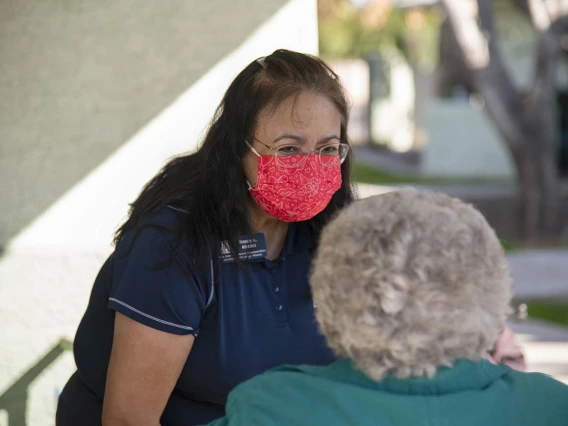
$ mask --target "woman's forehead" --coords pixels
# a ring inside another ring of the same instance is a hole
[[[270,136],[284,132],[288,132],[295,131],[299,134],[308,133],[326,133],[335,132],[339,134],[341,125],[341,116],[336,106],[330,99],[325,96],[309,92],[304,92],[297,96],[287,98],[275,108],[271,108],[261,113],[257,124],[256,135],[263,135]]]

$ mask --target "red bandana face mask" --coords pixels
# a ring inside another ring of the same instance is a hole
[[[298,222],[311,219],[326,208],[335,192],[341,188],[342,180],[339,157],[328,160],[333,161],[334,165],[324,167],[320,161],[319,154],[308,154],[302,167],[293,167],[299,156],[279,157],[277,166],[275,156],[262,156],[253,150],[258,157],[258,169],[257,182],[254,187],[249,185],[249,190],[253,198],[260,207],[270,215],[284,222]]]

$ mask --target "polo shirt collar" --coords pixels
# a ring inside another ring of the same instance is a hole
[[[306,224],[300,222],[298,223],[291,222],[289,225],[284,246],[282,252],[281,258],[283,259],[292,254],[303,252],[312,250],[316,245],[314,237]]]
[[[258,262],[263,262],[274,267],[279,261],[285,260],[289,256],[298,253],[302,253],[313,250],[316,246],[316,242],[312,232],[310,230],[306,224],[302,223],[297,223],[291,222],[289,224],[283,248],[279,257],[272,261],[265,258],[247,260],[247,262],[253,263]]]

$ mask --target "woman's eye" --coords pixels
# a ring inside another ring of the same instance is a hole
[[[325,155],[336,155],[338,152],[339,147],[335,145],[331,145],[329,146],[328,146],[321,148],[321,153]]]
[[[278,148],[278,153],[280,154],[287,155],[291,155],[300,153],[300,149],[298,147],[292,146],[283,146]]]

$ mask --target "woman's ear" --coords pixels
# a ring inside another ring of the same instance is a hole
[[[488,355],[487,358],[491,361],[495,363],[507,365],[512,368],[518,371],[526,371],[526,364],[524,355],[521,347],[518,343],[514,334],[508,326],[505,326],[498,338],[494,348]]]

